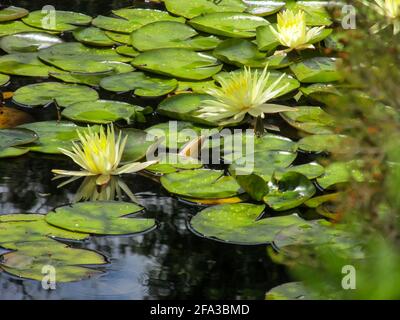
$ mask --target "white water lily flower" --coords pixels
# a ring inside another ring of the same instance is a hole
[[[271,30],[274,34],[282,46],[290,48],[284,51],[311,49],[315,48],[312,42],[314,42],[316,38],[320,36],[325,26],[317,27],[308,28],[306,24],[306,19],[304,11],[299,10],[297,13],[291,10],[287,9],[277,15],[277,31],[274,27],[270,26]]]
[[[284,74],[271,84],[267,83],[271,75],[267,70],[267,65],[261,73],[258,69],[254,71],[246,67],[241,72],[231,72],[229,78],[219,80],[221,88],[214,88],[206,90],[206,93],[214,97],[216,100],[204,100],[199,110],[199,117],[215,122],[222,125],[239,122],[243,120],[246,114],[256,117],[260,117],[264,118],[264,113],[277,113],[285,111],[294,111],[295,108],[274,104],[266,103],[278,96],[287,88],[289,84],[282,85],[282,81]]]
[[[83,169],[79,171],[53,170],[51,171],[59,176],[55,178],[73,176],[67,183],[84,176],[98,176],[95,183],[102,185],[108,183],[112,175],[118,175],[126,173],[132,173],[140,171],[153,164],[158,161],[150,161],[142,163],[138,162],[130,163],[120,167],[121,160],[126,144],[128,136],[122,138],[121,131],[116,139],[113,126],[109,125],[106,132],[102,126],[99,132],[93,132],[90,127],[82,134],[78,131],[80,142],[72,142],[72,152],[61,148],[59,150],[64,154],[68,156]]]
[[[381,27],[379,25],[375,25],[372,29],[374,31],[378,31],[383,28],[387,27],[389,24],[393,24],[394,28],[394,34],[400,33],[400,0],[375,0],[375,3],[368,1],[362,0],[362,3],[369,7],[373,9],[379,14],[387,18],[389,23]]]

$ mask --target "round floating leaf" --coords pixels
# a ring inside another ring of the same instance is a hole
[[[134,162],[143,159],[146,155],[146,153],[151,146],[156,142],[157,138],[154,136],[144,131],[137,129],[131,128],[122,129],[122,136],[128,136],[127,142],[122,158],[122,162]]]
[[[182,170],[200,169],[203,165],[197,159],[189,158],[175,154],[168,153],[167,155],[161,158],[159,162],[148,167],[145,169],[148,171],[159,174],[164,174],[173,173]]]
[[[10,6],[0,10],[0,22],[15,20],[19,19],[29,14],[29,11],[23,8],[11,6]]]
[[[145,51],[154,49],[173,48],[180,48],[196,50],[210,50],[215,48],[220,41],[219,39],[213,36],[207,37],[199,36],[196,30],[183,23],[168,21],[161,21],[157,22],[151,23],[133,32],[132,33],[132,43],[135,48],[141,51]]]
[[[288,167],[296,158],[298,154],[284,151],[260,151],[253,153],[247,154],[243,157],[237,159],[229,166],[229,170],[232,174],[237,175],[248,175],[253,173],[258,175],[266,181],[270,181],[272,177],[275,170]]]
[[[117,53],[112,48],[91,48],[76,42],[70,42],[56,45],[40,51],[38,57],[44,61],[66,71],[69,71],[79,73],[100,73],[114,71],[117,65],[123,62],[130,62],[131,58],[122,56]]]
[[[342,195],[342,193],[336,192],[338,193],[333,193],[327,194],[320,196],[315,197],[308,200],[305,203],[306,206],[312,208],[316,208],[325,203],[330,202],[334,202],[338,200]]]
[[[352,161],[348,162],[336,162],[332,163],[325,168],[325,174],[316,180],[320,187],[324,189],[328,189],[336,185],[346,183],[353,179],[359,182],[363,181],[363,174],[358,167],[357,162]]]
[[[214,126],[218,126],[217,125],[199,117],[198,112],[201,106],[203,101],[213,99],[213,97],[206,94],[184,93],[173,96],[167,98],[161,102],[156,111],[161,114],[169,117],[173,119],[181,120],[196,123]]]
[[[70,31],[75,29],[79,26],[87,25],[91,22],[92,18],[87,15],[79,13],[66,11],[60,11],[50,12],[45,10],[43,11],[36,11],[30,12],[28,16],[22,19],[24,23],[30,26],[37,28],[53,31],[57,31],[61,32]]]
[[[282,1],[261,1],[247,0],[243,0],[243,2],[247,5],[246,12],[254,15],[263,16],[271,15],[277,12],[284,7],[286,3]]]
[[[210,77],[219,72],[222,68],[222,64],[219,63],[217,59],[208,54],[195,52],[188,49],[157,49],[142,53],[133,59],[132,63],[135,67],[157,73],[180,78],[192,80],[203,80]]]
[[[43,31],[43,30],[31,27],[20,21],[14,21],[10,22],[0,23],[0,37],[1,37],[14,34],[28,32],[39,32]]]
[[[44,121],[40,122],[37,122],[26,124],[19,126],[19,128],[25,128],[36,132],[40,139],[27,147],[32,151],[53,154],[61,154],[60,148],[62,148],[70,150],[72,146],[72,141],[78,140],[77,128],[81,128],[71,122],[65,121],[56,122],[58,121]],[[86,130],[83,127],[82,130]]]
[[[351,138],[347,136],[343,135],[331,134],[320,134],[318,135],[312,135],[302,138],[298,143],[298,147],[302,150],[308,152],[344,152],[351,147]]]
[[[26,32],[28,33],[23,33],[6,36],[0,39],[0,48],[8,53],[27,52],[35,52],[63,42],[64,41],[57,36],[42,32]]]
[[[191,219],[190,224],[195,232],[205,237],[235,244],[242,244],[253,245],[270,243],[279,231],[287,227],[294,225],[303,225],[305,221],[296,215],[291,215],[259,219],[265,208],[265,205],[257,205],[245,203],[239,204],[224,204],[211,207],[201,211]]]
[[[155,220],[144,218],[131,218],[124,217],[140,211],[144,209],[137,205],[130,203],[107,201],[97,201],[95,202],[84,202],[58,208],[46,215],[46,221],[52,225],[68,230],[76,232],[82,232],[91,234],[114,235],[121,235],[147,231],[155,226]]]
[[[151,9],[133,8],[121,8],[123,9],[113,10],[113,14],[128,20],[133,21],[137,24],[137,28],[138,28],[157,21],[173,21],[185,23],[185,19],[180,17],[175,17],[168,14],[168,12],[164,11]]]
[[[49,72],[57,72],[57,69],[51,66],[48,66],[38,59],[37,53],[16,53],[5,55],[0,57],[0,72],[12,75],[26,76],[37,77],[48,77]]]
[[[168,174],[161,177],[161,182],[163,186],[168,192],[185,197],[201,199],[211,199],[228,198],[243,193],[239,185],[233,177],[229,176],[225,176],[223,171],[203,169],[199,169],[197,170],[187,170],[175,173]]]
[[[138,96],[155,97],[165,95],[169,93],[174,90],[178,84],[177,80],[173,79],[168,79],[157,77],[147,75],[142,72],[130,72],[111,76],[103,79],[100,84],[101,87],[106,90],[116,92],[121,92],[134,91],[134,94]]]
[[[104,256],[90,250],[71,248],[64,244],[55,241],[47,240],[43,240],[32,243],[27,243],[19,245],[18,250],[13,252],[7,253],[2,256],[2,260],[0,267],[9,273],[18,277],[42,281],[44,275],[43,271],[45,266],[50,266],[56,269],[56,279],[58,283],[77,281],[93,277],[93,276],[102,274],[101,271],[92,269],[83,265],[95,266],[99,265],[103,265],[107,263]]]
[[[237,38],[251,38],[256,36],[256,28],[263,25],[267,25],[270,23],[263,18],[252,15],[251,14],[241,13],[223,12],[225,13],[212,13],[196,17],[188,22],[196,29],[212,34]]]
[[[294,127],[299,130],[309,133],[316,134],[330,134],[335,124],[334,117],[329,114],[319,107],[311,106],[298,106],[296,111],[290,112],[284,112],[280,113],[283,119],[290,125]]]
[[[176,90],[177,93],[190,91],[196,93],[206,93],[206,90],[217,87],[214,80],[207,80],[205,81],[179,81],[178,87]]]
[[[270,183],[270,191],[264,198],[264,202],[268,204],[272,208],[277,211],[283,211],[298,207],[300,205],[309,199],[315,194],[316,190],[312,182],[308,180],[305,176],[296,172],[288,172],[281,177],[277,183]]]
[[[299,282],[289,282],[291,283],[286,283],[273,288],[266,293],[265,300],[318,300],[315,295],[310,292],[304,285],[303,283]]]
[[[29,149],[24,148],[20,148],[8,147],[10,148],[0,149],[0,159],[2,158],[17,157],[25,154],[29,152]]]
[[[10,80],[10,77],[8,75],[0,74],[0,86],[3,86],[8,84]]]
[[[33,142],[38,139],[38,137],[36,133],[30,130],[26,129],[17,128],[14,128],[10,129],[0,129],[0,150],[7,149],[5,148],[23,145]]]
[[[236,176],[236,179],[239,184],[251,197],[253,199],[257,201],[262,201],[263,197],[267,194],[269,190],[268,186],[263,178],[255,174],[251,174],[249,175],[244,175]]]
[[[98,99],[98,95],[97,91],[88,87],[74,84],[66,84],[55,82],[44,82],[25,86],[16,90],[13,97],[13,101],[17,104],[32,107],[45,106],[55,101],[61,107],[66,107],[76,102],[89,101],[95,101]]]
[[[326,57],[315,57],[290,65],[291,70],[299,81],[303,83],[310,83],[321,82],[319,83],[332,82],[342,80],[342,76],[338,70],[337,65],[341,60],[336,58]]]
[[[78,102],[70,105],[62,112],[62,116],[70,120],[91,123],[105,124],[121,120],[125,120],[129,125],[133,119],[134,121],[138,112],[145,110],[142,107],[123,102],[107,100],[98,100],[96,101],[92,101]]]
[[[168,11],[174,14],[190,19],[200,15],[208,13],[221,12],[243,12],[247,7],[239,0],[222,0],[217,2],[213,1],[205,0],[194,0],[183,2],[180,0],[164,0],[165,5]]]
[[[131,45],[131,36],[128,34],[119,33],[110,31],[105,31],[106,36],[110,38],[113,42],[121,43],[122,44]],[[138,54],[137,52],[136,56]],[[119,48],[118,46],[117,49]],[[135,49],[134,51],[136,52]],[[117,51],[118,53],[118,50]]]
[[[130,57],[135,57],[140,54],[139,53],[139,52],[135,50],[135,49],[130,46],[126,45],[122,46],[120,46],[116,48],[116,52],[122,55],[124,55]]]
[[[73,31],[73,35],[76,40],[85,44],[96,46],[103,46],[107,47],[112,46],[116,43],[109,37],[108,37],[104,31],[98,28],[94,27],[89,27],[87,28],[79,28]]]
[[[275,178],[280,179],[288,172],[296,172],[301,174],[305,176],[310,180],[314,179],[323,175],[325,171],[324,167],[319,164],[315,162],[311,162],[311,163],[293,166],[283,169],[282,168],[278,168],[274,173]]]
[[[316,83],[305,87],[301,87],[300,90],[306,97],[314,100],[320,102],[327,104],[332,101],[332,98],[336,98],[341,95],[340,91],[338,90],[339,86],[333,84],[321,83]]]

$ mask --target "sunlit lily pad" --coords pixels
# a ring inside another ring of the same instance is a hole
[[[330,102],[333,97],[337,97],[341,95],[339,88],[337,85],[329,83],[316,83],[310,85],[306,87],[301,87],[300,90],[306,97],[316,101],[321,102],[326,104]]]
[[[139,218],[124,217],[143,210],[143,208],[135,204],[130,203],[107,201],[97,201],[95,202],[84,202],[58,208],[46,215],[46,221],[52,225],[76,232],[82,232],[91,234],[114,235],[120,235],[129,234],[147,231],[155,226],[155,219]]]
[[[206,90],[217,87],[214,80],[206,80],[204,81],[179,81],[178,87],[176,90],[177,93],[185,92],[189,91],[195,93],[206,93]]]
[[[96,101],[87,101],[74,103],[70,105],[62,112],[62,116],[68,119],[75,121],[91,123],[105,124],[121,120],[125,120],[129,124],[137,118],[138,114],[144,110],[142,107],[119,101],[103,100],[98,100]]]
[[[290,65],[291,70],[299,81],[303,83],[313,83],[320,82],[318,83],[332,82],[342,80],[342,76],[337,68],[337,64],[341,61],[337,58],[325,57],[317,57],[304,60],[300,62]]]
[[[55,72],[58,70],[51,66],[46,65],[42,61],[37,58],[37,53],[15,53],[6,55],[0,57],[0,72],[12,75],[26,76],[35,77],[48,77],[49,72]]]
[[[9,147],[8,148],[2,149],[0,149],[0,159],[3,158],[9,158],[21,156],[29,152],[29,149],[25,148]]]
[[[166,174],[173,173],[178,171],[185,170],[199,169],[203,166],[199,160],[191,158],[181,156],[177,154],[173,154],[169,153],[162,157],[159,162],[150,166],[146,168],[146,170],[157,174]]]
[[[203,80],[210,77],[219,72],[222,68],[222,66],[216,58],[208,54],[196,52],[188,49],[157,49],[142,53],[133,59],[132,63],[135,67],[157,73],[174,77],[192,80]]]
[[[87,25],[91,22],[92,18],[89,16],[81,13],[65,11],[55,11],[54,13],[46,11],[39,10],[37,11],[30,12],[28,16],[22,19],[24,23],[30,26],[37,28],[53,31],[59,31],[61,32],[74,30],[79,26]]]
[[[5,148],[24,145],[33,142],[38,139],[38,137],[36,133],[30,130],[26,129],[17,128],[14,128],[10,129],[0,129],[0,150],[7,149]]]
[[[274,173],[275,178],[280,179],[288,172],[296,172],[301,174],[305,176],[309,179],[311,180],[319,177],[324,174],[325,170],[324,167],[319,164],[315,162],[311,162],[311,163],[293,166],[287,168],[281,169],[283,168],[278,168]]]
[[[255,174],[252,174],[248,175],[239,175],[235,177],[237,181],[244,191],[253,199],[257,201],[262,201],[263,197],[269,192],[269,188],[264,179],[261,177]]]
[[[132,47],[127,45],[121,45],[123,46],[119,46],[116,48],[116,52],[122,55],[124,55],[130,57],[135,57],[140,54],[139,52]]]
[[[70,42],[68,43],[59,44],[43,50],[39,51],[39,58],[48,63],[66,71],[70,71],[78,73],[96,73],[113,71],[120,62],[129,62],[131,58],[120,55],[110,48],[92,48],[76,42]]]
[[[41,281],[45,278],[46,273],[52,271],[44,266],[50,266],[54,268],[55,274],[54,276],[57,283],[70,282],[90,278],[94,276],[102,274],[101,270],[91,269],[95,266],[104,265],[107,263],[105,257],[96,252],[90,250],[71,248],[64,244],[55,241],[47,240],[43,240],[32,243],[27,243],[19,245],[18,250],[14,252],[7,253],[2,256],[2,261],[0,264],[0,268],[13,275],[22,278],[26,278]]]
[[[235,244],[242,244],[253,245],[271,243],[278,232],[284,228],[294,225],[302,225],[305,221],[296,215],[290,215],[259,219],[265,208],[265,205],[257,205],[245,203],[239,204],[226,204],[214,206],[206,209],[200,212],[191,219],[190,225],[196,233],[208,238]]]
[[[287,121],[289,125],[290,125],[300,130],[308,133],[317,134],[328,134],[332,133],[335,122],[334,117],[329,114],[319,107],[311,106],[297,106],[296,109],[298,110],[291,112],[284,112],[280,113],[283,119]]]
[[[146,51],[154,49],[169,48],[182,48],[195,50],[199,51],[210,50],[215,48],[221,40],[214,36],[199,36],[197,31],[184,23],[168,21],[159,21],[146,25],[135,31],[131,34],[132,45],[137,49],[141,51]]]
[[[223,171],[204,169],[200,169],[196,170],[187,170],[165,175],[160,179],[163,186],[168,192],[185,197],[204,199],[209,199],[228,198],[243,193],[239,185],[233,177],[229,176],[225,176]]]
[[[263,18],[252,15],[251,14],[241,13],[224,12],[222,13],[212,13],[196,17],[188,22],[196,29],[212,34],[237,38],[251,38],[256,36],[256,28],[263,25],[267,25],[270,23]]]
[[[11,35],[19,33],[30,32],[43,32],[43,30],[29,26],[24,23],[20,21],[13,21],[9,22],[6,22],[0,23],[0,37]]]
[[[130,34],[125,34],[116,32],[108,31],[104,31],[107,37],[109,37],[113,42],[122,44],[131,46],[131,38]],[[119,54],[118,50],[117,51]]]
[[[304,285],[303,283],[299,282],[289,282],[291,283],[286,283],[273,288],[266,293],[265,300],[318,300],[315,295],[310,292]]]
[[[208,125],[216,126],[217,124],[212,123],[198,116],[198,111],[201,106],[203,101],[213,99],[213,97],[206,94],[185,93],[169,97],[162,101],[158,107],[157,112],[161,114],[169,117],[173,119]]]
[[[277,12],[284,7],[286,3],[282,1],[278,1],[250,0],[243,0],[243,2],[247,7],[245,12],[260,16],[264,16],[271,15]]]
[[[0,48],[8,53],[27,52],[36,52],[56,44],[62,43],[64,41],[62,39],[54,35],[49,34],[41,32],[29,32],[27,33],[23,33],[6,36],[0,39]]]
[[[303,175],[296,172],[288,172],[283,175],[276,183],[270,181],[269,188],[269,193],[263,198],[265,203],[266,203],[272,208],[277,211],[283,211],[295,208],[302,204],[309,199],[315,194],[316,190],[312,182],[308,178]]]
[[[180,17],[175,17],[168,14],[168,12],[159,10],[152,9],[134,8],[121,8],[123,9],[112,10],[113,14],[128,20],[133,21],[137,24],[137,28],[138,28],[157,21],[168,21],[185,22],[185,19]]]
[[[23,8],[12,6],[8,6],[10,7],[2,8],[0,11],[0,22],[15,20],[19,19],[29,14],[29,11]]]
[[[106,90],[116,92],[122,92],[133,91],[135,95],[139,96],[154,97],[165,95],[169,93],[174,90],[178,84],[177,80],[173,79],[167,79],[159,77],[151,76],[147,75],[142,72],[130,72],[111,76],[103,79],[100,84],[101,87]]]
[[[10,77],[9,76],[4,74],[0,74],[0,86],[3,86],[8,84],[10,80]]]
[[[78,41],[85,44],[96,46],[103,46],[105,47],[112,46],[116,43],[109,37],[108,37],[104,31],[98,28],[94,27],[89,27],[87,28],[79,28],[74,30],[73,33],[74,38]]]
[[[349,182],[351,180],[362,182],[364,179],[363,174],[358,165],[357,161],[351,161],[349,162],[334,162],[329,165],[325,168],[325,174],[319,178],[317,180],[319,186],[324,189],[328,189],[334,186],[345,183]]]
[[[351,144],[349,145],[351,138],[345,135],[331,134],[320,134],[314,135],[307,136],[303,138],[298,142],[298,146],[301,150],[309,152],[344,152],[347,148],[351,148]]]

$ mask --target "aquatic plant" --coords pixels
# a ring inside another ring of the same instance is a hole
[[[289,48],[282,51],[288,52],[294,50],[314,49],[315,47],[312,43],[316,38],[320,36],[324,26],[320,27],[315,27],[309,28],[306,24],[306,19],[304,11],[299,10],[296,14],[293,10],[286,10],[277,15],[277,29],[271,26],[269,27],[279,41],[281,45]]]
[[[73,177],[65,183],[72,182],[80,177],[89,176],[97,176],[96,185],[102,185],[107,184],[110,180],[111,176],[127,173],[132,173],[140,171],[158,161],[138,162],[133,162],[120,166],[121,159],[126,145],[128,136],[123,137],[120,131],[117,140],[115,134],[113,125],[109,125],[106,131],[101,126],[99,132],[94,132],[92,128],[88,127],[87,131],[83,133],[78,131],[80,143],[72,142],[72,151],[60,148],[61,152],[69,157],[84,170],[77,171],[71,171],[55,169],[51,171],[60,177]]]
[[[375,32],[385,28],[393,23],[393,32],[396,36],[400,31],[400,0],[375,0],[375,3],[368,1],[362,0],[363,4],[371,8],[375,11],[382,16],[386,18],[386,21],[382,23],[379,23],[373,26],[372,31]]]

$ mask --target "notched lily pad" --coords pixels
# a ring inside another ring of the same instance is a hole
[[[94,27],[90,27],[86,28],[79,28],[74,30],[73,33],[74,38],[78,41],[85,44],[96,46],[106,47],[113,46],[115,43],[104,31],[98,28]]]
[[[317,82],[322,83],[338,81],[342,80],[343,78],[337,67],[337,63],[340,63],[340,59],[328,57],[315,57],[290,65],[291,70],[299,81],[303,83],[315,83]]]

